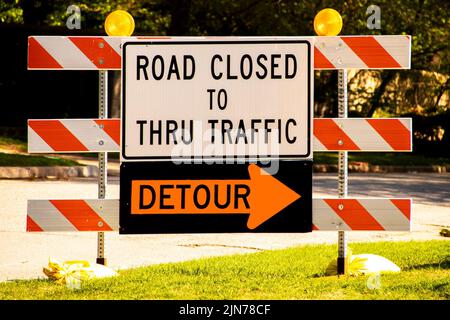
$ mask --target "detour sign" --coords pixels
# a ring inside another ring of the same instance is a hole
[[[131,203],[131,213],[136,214],[177,214],[181,213],[190,214],[239,214],[248,213],[249,217],[247,225],[248,229],[254,229],[276,214],[284,208],[301,197],[300,195],[254,164],[249,164],[248,169],[250,180],[202,180],[132,180]]]
[[[177,165],[170,162],[134,163],[122,163],[121,172],[121,200],[120,233],[127,233],[236,232],[311,232],[311,162],[284,161],[278,163],[277,173],[273,175],[268,174],[269,169],[264,169],[253,163],[249,164]]]

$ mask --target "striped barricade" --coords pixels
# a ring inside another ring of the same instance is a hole
[[[314,151],[412,151],[412,122],[410,118],[392,119],[335,118],[331,119],[318,118],[314,120]],[[120,119],[66,119],[64,120],[28,120],[28,153],[34,153],[109,152],[120,152]]]
[[[314,151],[363,151],[367,152],[372,151],[412,151],[412,122],[411,118],[391,118],[387,119],[373,118],[319,118],[314,120]]]
[[[142,39],[158,41],[177,40],[188,40],[193,38],[185,37],[105,37],[65,36],[30,36],[28,40],[28,70],[121,70],[121,43],[125,40],[138,40]],[[311,37],[315,40],[314,51],[314,69],[344,69],[348,68],[369,69],[410,69],[411,36],[405,35],[385,35],[373,36],[362,36]],[[225,41],[234,39],[229,37],[224,38],[218,37],[204,37],[204,39]]]
[[[313,230],[326,231],[344,230],[363,231],[409,231],[411,223],[411,199],[375,199],[365,198],[347,199],[313,199]],[[32,232],[57,231],[117,231],[119,227],[119,199],[109,199],[105,200],[28,200],[27,231]]]
[[[98,152],[117,152],[120,148],[120,119],[66,119],[62,120],[28,120],[28,153],[45,153]]]
[[[121,70],[121,45],[123,41],[144,39],[157,41],[186,40],[193,39],[189,37],[123,37],[33,36],[28,38],[28,70]],[[349,69],[410,69],[411,37],[406,35],[382,36],[361,36],[314,37],[314,68],[318,70]],[[314,119],[314,151],[412,151],[412,128],[411,119],[322,119]],[[353,199],[344,199],[313,199],[313,230],[322,230],[409,231],[411,223],[411,199],[373,199],[363,198]],[[30,153],[115,152],[120,151],[120,119],[68,119],[66,120],[28,120],[28,147]],[[117,231],[119,227],[119,199],[97,200],[28,200],[27,231]],[[233,38],[205,37],[204,39],[225,41]]]
[[[325,231],[329,230],[378,231],[410,231],[411,217],[411,199],[351,199],[348,198],[344,199],[313,199],[313,230],[320,230]]]
[[[28,200],[27,221],[27,225],[26,230],[30,232],[41,231],[109,231],[118,230],[119,220],[119,200],[115,200],[94,199],[92,200]]]
[[[384,36],[346,36],[324,37],[316,37],[314,49],[314,59],[315,69],[348,69],[352,68],[363,69],[410,69],[410,59],[411,37],[407,35],[386,35]]]

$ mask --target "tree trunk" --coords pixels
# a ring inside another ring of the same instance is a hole
[[[376,89],[373,95],[370,100],[370,107],[366,115],[366,117],[372,117],[376,110],[380,107],[381,103],[381,99],[383,95],[385,92],[387,86],[394,78],[396,74],[396,71],[392,70],[384,70],[381,75],[381,79],[382,79],[381,83]]]
[[[450,85],[450,77],[446,80],[445,84],[442,85],[440,89],[437,97],[436,100],[434,107],[434,111],[438,109],[440,101],[445,92],[449,89]]]
[[[110,117],[113,118],[119,118],[121,112],[120,108],[121,102],[121,71],[111,71],[109,72],[112,77],[111,86],[112,90],[110,91],[111,93],[110,102]]]

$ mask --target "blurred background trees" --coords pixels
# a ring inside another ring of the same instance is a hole
[[[130,0],[59,1],[3,0],[0,4],[0,27],[2,68],[0,72],[0,92],[2,111],[0,122],[3,131],[12,134],[23,135],[27,118],[95,117],[97,110],[97,74],[93,72],[77,71],[26,71],[27,35],[105,35],[102,24],[108,13],[116,9],[125,9],[133,15],[136,23],[135,35],[150,35],[269,36],[313,36],[314,32],[312,23],[316,13],[323,8],[332,7],[341,13],[344,23],[341,35],[396,34],[412,34],[412,70],[351,70],[349,74],[349,110],[351,116],[366,117],[385,117],[410,116],[414,118],[413,122],[415,135],[414,147],[417,152],[446,156],[450,156],[450,49],[450,2],[437,0],[380,0],[376,2],[361,0],[338,1],[228,0]],[[332,117],[337,115],[337,71],[317,71],[315,79],[315,116]],[[68,5],[77,5],[81,11],[81,30],[69,30],[66,26]],[[366,9],[371,4],[377,4],[381,10],[381,29],[368,29]],[[118,72],[111,72],[110,85],[118,93]],[[113,115],[118,117],[118,102],[112,98],[113,106]]]

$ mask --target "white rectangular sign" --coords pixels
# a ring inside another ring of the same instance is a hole
[[[201,158],[205,159],[242,158],[256,159],[273,158],[312,159],[313,56],[311,38],[299,38],[279,39],[235,38],[231,40],[151,41],[133,41],[124,43],[122,59],[123,108],[122,113],[122,161],[155,160],[167,160]]]

